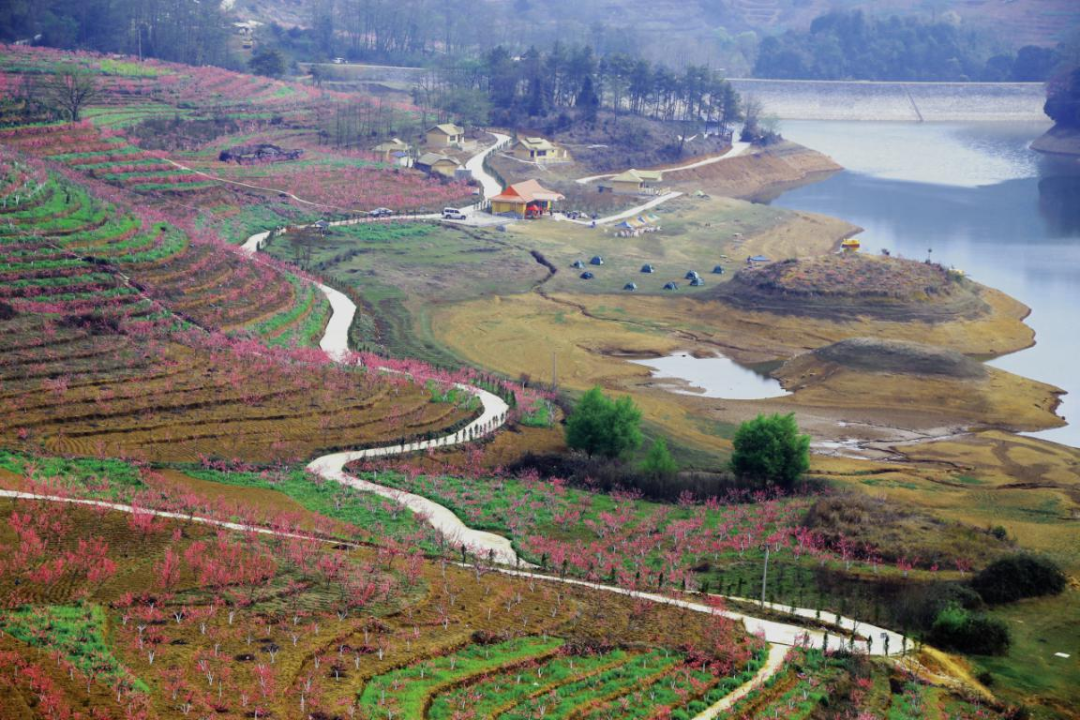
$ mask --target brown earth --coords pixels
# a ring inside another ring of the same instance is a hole
[[[694,192],[700,190],[707,193],[742,198],[755,198],[770,194],[774,196],[784,189],[844,169],[826,155],[789,141],[785,141],[777,145],[729,158],[724,161],[665,175],[665,184],[673,189]]]
[[[858,339],[834,344],[802,355],[786,363],[774,374],[793,395],[789,400],[800,408],[852,409],[887,413],[897,410],[918,412],[934,424],[949,425],[960,423],[976,426],[996,426],[1029,431],[1061,426],[1065,422],[1054,413],[1061,391],[1055,387],[983,365],[958,353],[912,343]]]

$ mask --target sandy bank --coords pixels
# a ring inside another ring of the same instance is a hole
[[[818,178],[844,169],[826,155],[789,141],[785,141],[777,145],[744,153],[719,162],[681,171],[665,176],[665,183],[673,188],[687,192],[702,191],[709,194],[741,198],[754,198]]]
[[[1080,128],[1068,128],[1056,125],[1031,143],[1031,148],[1040,152],[1053,155],[1071,156],[1080,159]]]

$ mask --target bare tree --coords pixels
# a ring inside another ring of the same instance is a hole
[[[46,83],[46,89],[51,102],[60,108],[72,123],[79,121],[84,107],[99,97],[100,89],[96,77],[87,71],[73,66],[63,66],[58,68],[56,74]]]

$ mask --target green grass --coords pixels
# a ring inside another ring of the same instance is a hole
[[[421,528],[414,515],[397,504],[370,493],[364,493],[336,483],[322,481],[309,475],[303,469],[290,469],[279,473],[227,472],[186,465],[177,468],[195,478],[234,486],[258,488],[276,491],[294,500],[308,510],[370,531],[376,528],[392,536],[399,537],[414,534]]]
[[[1001,657],[973,657],[977,669],[991,673],[995,680],[993,689],[1012,702],[1026,702],[1036,696],[1057,698],[1067,706],[1080,707],[1080,664],[1076,661],[1080,654],[1080,591],[1069,587],[1061,596],[1026,600],[992,609],[991,616],[1008,622],[1013,642],[1008,655]],[[1039,709],[1034,717],[1055,717]],[[1069,658],[1055,657],[1056,652],[1068,654]]]
[[[114,657],[106,640],[106,617],[101,607],[94,605],[77,606],[49,606],[21,610],[9,613],[0,620],[2,631],[23,642],[55,651],[85,674],[95,676],[109,686],[123,679],[137,690],[147,693],[149,689],[146,684],[132,676],[128,670]]]
[[[125,461],[113,459],[45,457],[31,456],[8,450],[0,450],[0,468],[19,475],[30,476],[39,481],[55,482],[98,498],[115,499],[129,491],[145,488],[138,468]]]
[[[683,661],[681,656],[660,651],[654,651],[635,658],[630,662],[563,686],[549,694],[528,700],[512,708],[500,717],[504,720],[532,720],[542,705],[544,709],[541,716],[547,718],[567,718],[583,705],[617,698],[667,675]]]
[[[607,669],[623,665],[633,660],[634,656],[621,648],[608,653],[575,657],[564,655],[558,655],[529,669],[517,668],[496,673],[477,683],[436,695],[426,716],[432,720],[452,720],[463,705],[471,709],[479,717],[493,717],[500,711],[520,704],[555,687],[562,686]]]
[[[366,684],[359,698],[360,709],[373,717],[386,716],[384,706],[389,702],[395,709],[394,716],[402,718],[422,718],[429,698],[434,694],[466,679],[488,673],[533,658],[550,655],[562,646],[563,640],[526,637],[492,645],[469,645],[455,652],[410,665],[373,678]]]

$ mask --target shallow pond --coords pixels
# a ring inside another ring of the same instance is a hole
[[[720,356],[701,358],[682,352],[663,357],[631,361],[653,369],[653,378],[660,380],[685,381],[691,387],[686,387],[679,383],[672,383],[670,389],[675,392],[712,398],[748,400],[772,398],[788,395],[777,380],[736,363],[728,358]]]

